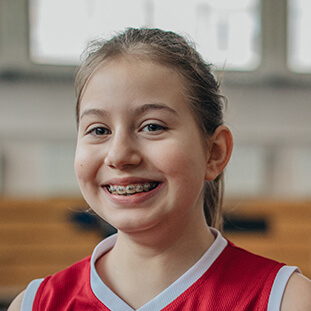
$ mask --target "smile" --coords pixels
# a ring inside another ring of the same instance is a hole
[[[108,185],[106,186],[108,191],[112,194],[127,196],[132,195],[137,193],[146,192],[150,191],[156,188],[159,184],[159,182],[151,182],[153,183],[136,184],[132,184],[124,186],[122,185]]]

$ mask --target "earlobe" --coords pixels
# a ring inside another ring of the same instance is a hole
[[[233,145],[233,140],[231,132],[226,126],[219,126],[215,131],[211,138],[209,140],[209,151],[208,155],[206,168],[205,179],[209,181],[214,180],[223,171],[227,164],[231,156]]]

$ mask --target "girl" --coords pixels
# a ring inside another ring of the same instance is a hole
[[[152,310],[237,310],[311,310],[311,283],[297,269],[249,253],[237,247],[221,236],[221,213],[222,173],[230,157],[233,142],[230,131],[223,123],[223,99],[209,67],[196,52],[180,35],[155,29],[130,29],[106,42],[98,42],[92,45],[76,77],[78,135],[75,162],[75,170],[83,196],[97,214],[118,229],[118,234],[106,239],[95,248],[93,255],[52,276],[31,282],[25,291],[16,298],[9,310],[111,310],[115,311]]]

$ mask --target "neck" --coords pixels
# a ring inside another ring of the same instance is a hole
[[[123,257],[128,259],[132,257],[137,261],[152,261],[156,258],[176,257],[177,263],[185,258],[185,252],[190,253],[192,258],[195,257],[201,257],[213,242],[214,237],[209,228],[204,222],[201,226],[195,221],[195,224],[187,226],[181,226],[176,230],[175,226],[173,231],[168,228],[164,229],[160,226],[149,231],[127,234],[128,233],[119,232],[118,239],[114,249],[115,254],[123,253]],[[178,256],[182,254],[181,258]]]
[[[119,232],[117,242],[114,248],[97,262],[97,270],[107,286],[120,296],[124,300],[133,307],[138,308],[159,294],[175,281],[200,259],[214,241],[214,237],[202,217],[188,223],[177,230],[175,225],[174,230],[165,230],[161,228],[134,234],[130,233]],[[135,279],[135,285],[132,283]]]

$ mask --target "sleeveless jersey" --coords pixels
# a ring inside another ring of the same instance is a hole
[[[276,299],[280,301],[288,278],[294,272],[296,268],[285,269],[286,282],[284,282],[281,290],[273,288],[276,278],[280,278],[280,271],[284,269],[284,265],[275,261],[250,253],[234,245],[223,238],[218,231],[213,230],[217,237],[214,243],[201,259],[180,278],[163,292],[145,305],[137,310],[142,311],[187,311],[191,310],[198,311],[226,311],[277,310],[271,294],[280,296]],[[107,287],[99,277],[95,269],[95,261],[106,251],[113,247],[116,237],[110,237],[104,241],[104,247],[100,244],[95,250],[92,257],[88,257],[62,271],[37,282],[37,288],[33,292],[33,304],[32,309],[25,305],[31,294],[23,300],[22,310],[44,311],[64,310],[87,311],[91,310],[116,311],[133,311],[133,309]]]

